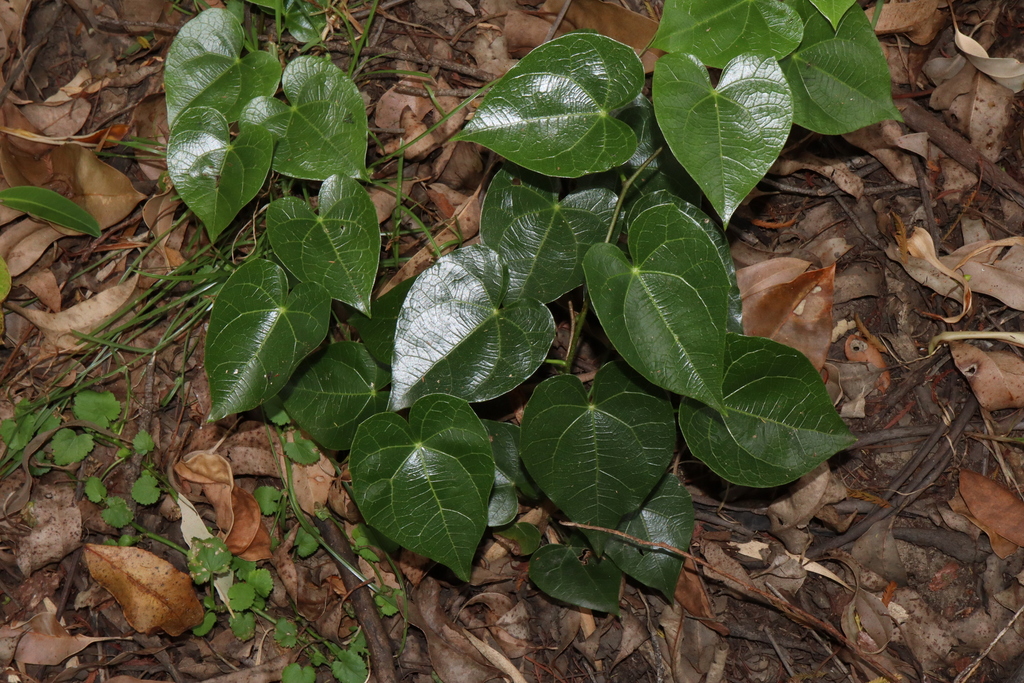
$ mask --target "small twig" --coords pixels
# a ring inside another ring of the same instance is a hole
[[[551,41],[563,21],[572,2],[572,0],[565,0],[559,12],[556,16],[545,38],[541,44]]]
[[[973,675],[982,662],[989,654],[995,646],[1004,636],[1014,624],[1024,611],[1024,606],[1021,606],[1002,630],[997,634],[984,651],[977,655],[971,665],[955,678],[954,683],[966,683]]]
[[[387,10],[392,8],[409,2],[409,0],[390,0],[387,2],[381,3],[377,8],[378,11],[383,10]],[[351,13],[353,18],[360,19],[368,17],[371,10],[368,8],[366,9],[357,10]]]
[[[378,47],[366,46],[360,52],[360,56],[386,57],[390,59],[407,61],[437,67],[467,76],[483,83],[487,83],[499,78],[495,74],[450,60],[433,57],[426,57],[411,53]],[[344,54],[353,55],[355,50],[348,43],[340,41],[327,41],[326,47],[330,50]]]
[[[464,98],[476,96],[483,94],[480,89],[464,88],[456,89],[438,89],[433,91],[434,97],[447,97]],[[402,84],[397,84],[394,89],[396,92],[423,98],[430,99],[430,94],[427,90]]]
[[[925,215],[926,226],[935,244],[941,244],[941,239],[933,209],[932,202],[933,202],[930,184],[921,161],[915,154],[910,155],[915,172]]]

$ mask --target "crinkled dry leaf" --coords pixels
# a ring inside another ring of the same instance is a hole
[[[269,534],[262,522],[260,507],[251,493],[239,487],[234,487],[231,492],[234,523],[224,539],[229,551],[245,560],[255,561],[272,557]]]
[[[63,235],[47,223],[25,218],[17,223],[6,227],[0,232],[0,257],[5,260],[12,277],[16,277],[27,271],[36,262],[49,246]]]
[[[1004,538],[1018,545],[1024,545],[1024,501],[1008,489],[994,481],[978,473],[965,469],[960,469],[959,491],[972,516],[986,526],[980,528],[989,527]]]
[[[887,608],[878,597],[862,589],[857,588],[853,599],[844,611],[841,625],[846,636],[864,654],[878,654],[886,649],[892,637],[893,625]]]
[[[819,371],[823,367],[831,341],[832,323],[832,297],[834,289],[835,265],[801,274],[786,282],[767,287],[761,287],[759,273],[764,272],[774,276],[777,271],[770,260],[739,270],[737,274],[743,305],[743,320],[744,334],[767,337],[801,351]]]
[[[21,664],[30,664],[51,666],[59,664],[69,657],[79,652],[92,643],[108,640],[121,639],[116,637],[90,637],[82,635],[72,635],[62,626],[53,613],[43,612],[16,626],[4,626],[0,638],[13,631],[21,633],[14,656],[15,661]]]
[[[987,352],[967,343],[952,341],[950,347],[955,364],[967,379],[982,408],[991,411],[1003,409],[1024,407],[1024,361],[1012,352],[998,350]]]
[[[195,594],[191,577],[175,568],[168,562],[140,548],[85,544],[83,557],[92,577],[109,591],[121,606],[128,623],[136,630],[150,635],[162,629],[173,637],[202,622],[205,612]]]
[[[994,553],[999,557],[1004,559],[1016,552],[1019,546],[1005,538],[973,516],[964,501],[959,491],[948,502],[950,510],[966,520],[973,526],[975,540],[979,530],[987,535]]]
[[[786,495],[778,499],[769,506],[768,515],[772,525],[772,533],[784,543],[790,552],[801,553],[805,551],[812,540],[807,532],[801,531],[823,506],[838,502],[846,498],[846,487],[834,477],[826,460],[791,485]]]
[[[787,176],[804,169],[813,171],[827,178],[836,184],[840,189],[856,198],[863,196],[864,188],[863,179],[851,171],[846,162],[839,159],[824,159],[810,153],[803,153],[794,158],[777,159],[768,172],[777,175]]]
[[[107,289],[84,301],[58,313],[48,313],[32,309],[16,307],[13,310],[28,320],[43,332],[47,342],[55,351],[74,352],[79,350],[79,339],[74,333],[90,333],[120,309],[133,296],[139,275],[136,275],[126,281]]]
[[[954,26],[954,39],[957,46],[971,63],[980,71],[991,77],[994,81],[1016,93],[1024,89],[1024,65],[1019,60],[1011,58],[992,58],[980,43],[959,31],[958,27]]]

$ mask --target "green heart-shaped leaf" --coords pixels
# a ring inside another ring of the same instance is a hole
[[[245,263],[236,270],[222,287],[212,311],[205,349],[205,360],[212,402],[210,420],[217,420],[227,415],[255,408],[282,388],[299,362],[321,342],[326,334],[330,309],[330,298],[321,286],[310,283],[299,283],[289,295],[286,274],[282,268],[266,260],[256,259]]]
[[[404,546],[450,567],[463,580],[469,580],[472,559],[486,526],[489,494],[493,484],[495,467],[487,431],[466,401],[449,396],[435,394],[421,399],[410,409],[408,422],[393,413],[373,415],[358,426],[349,459],[355,501],[370,524]]]
[[[101,229],[97,220],[87,211],[73,201],[47,188],[24,185],[26,186],[11,187],[0,191],[0,204],[9,208],[27,213],[36,218],[95,237],[100,237]]]
[[[383,390],[390,380],[389,374],[376,363],[363,345],[355,342],[338,342],[330,345],[305,360],[282,391],[284,406],[289,416],[320,444],[330,449],[349,450],[357,425],[370,416],[387,410],[387,395]]]
[[[195,107],[210,107],[220,112],[230,123],[237,120],[242,108],[255,96],[273,96],[281,76],[281,68],[274,56],[266,52],[255,52],[239,58],[243,42],[242,28],[235,16],[225,9],[207,9],[180,28],[169,51],[164,73],[168,121],[173,131],[178,116],[187,109]]]
[[[767,487],[782,485],[798,478],[832,455],[856,441],[835,411],[819,375],[801,352],[768,339],[728,334],[723,385],[725,410],[721,413],[691,400],[683,400],[679,408],[679,424],[691,452],[727,481],[746,486]]]
[[[242,123],[238,137],[232,139],[229,132],[228,121],[220,112],[208,107],[192,107],[180,115],[171,134],[167,148],[167,165],[169,174],[179,195],[205,225],[211,240],[215,239],[234,219],[238,213],[261,189],[268,173],[273,149],[273,138],[267,131],[257,126]]]
[[[619,611],[619,592],[622,573],[612,562],[598,560],[590,556],[584,565],[578,560],[576,551],[564,545],[551,544],[538,549],[531,558],[529,570],[530,579],[545,593],[554,598],[573,605],[617,615]]]
[[[525,410],[522,425],[522,458],[530,474],[544,492],[575,522],[614,528],[625,514],[636,511],[662,477],[671,459],[676,437],[671,406],[663,392],[632,375],[624,365],[613,362],[600,367],[589,394],[575,376],[561,375],[545,380],[535,390]],[[597,552],[601,552],[604,535],[588,534]]]
[[[632,157],[623,165],[622,170],[627,177],[639,172],[627,195],[627,205],[641,196],[659,191],[666,191],[692,204],[699,204],[702,196],[699,188],[668,148],[656,119],[652,102],[647,96],[639,95],[631,104],[617,112],[616,117],[631,127],[637,137],[638,145]]]
[[[789,134],[792,121],[792,102],[788,84],[775,59],[744,55],[737,57],[726,65],[716,88],[712,86],[708,72],[694,55],[668,54],[657,62],[653,82],[654,105],[666,139],[675,156],[703,190],[726,224],[741,201],[765,174],[780,152]]]
[[[370,309],[370,298],[379,260],[380,235],[374,207],[365,189],[353,179],[336,175],[328,178],[321,187],[319,198],[319,215],[314,214],[307,203],[295,197],[287,197],[272,202],[267,208],[267,230],[276,255],[289,270],[304,282],[315,282],[323,286],[333,298],[344,302],[367,314]]]
[[[554,335],[553,317],[545,305],[525,298],[504,306],[508,277],[506,268],[495,251],[482,245],[459,249],[443,257],[418,277],[407,295],[397,323],[392,370],[391,410],[398,410],[408,406],[421,396],[441,392],[476,402],[498,397],[516,387],[537,369],[546,355]]]
[[[810,0],[822,15],[828,19],[833,28],[837,28],[841,19],[851,7],[856,0]]]
[[[717,224],[696,206],[667,191],[659,190],[640,197],[630,208],[628,225],[636,222],[641,214],[651,211],[643,222],[653,224],[668,224],[678,219],[678,212],[681,212],[705,232],[717,248],[717,254],[730,282],[728,306],[727,331],[741,334],[743,330],[742,323],[742,301],[736,279],[735,266],[725,234]]]
[[[663,543],[685,551],[689,546],[694,524],[694,511],[690,494],[674,475],[666,475],[648,498],[641,509],[625,517],[617,528],[631,536],[647,541]],[[606,554],[622,570],[645,585],[650,586],[662,592],[667,598],[672,599],[682,566],[682,560],[679,556],[662,549],[636,545],[612,535],[607,541]]]
[[[815,8],[797,4],[806,23],[802,43],[792,55],[780,62],[793,94],[794,124],[828,135],[847,133],[882,120],[901,118],[891,99],[891,80],[886,61],[870,23],[858,5],[854,3],[843,16],[836,30]]]
[[[629,127],[611,116],[612,111],[627,104],[639,93],[644,82],[644,68],[632,49],[607,37],[592,33],[570,33],[534,49],[493,86],[459,138],[482,144],[522,167],[551,176],[574,177],[606,170],[629,159],[636,147],[636,139]]]
[[[803,27],[799,15],[789,4],[775,0],[666,0],[662,20],[652,46],[670,53],[687,53],[696,55],[700,62],[711,67],[722,68],[732,59],[743,53],[768,55],[781,58],[790,53],[800,42]]]
[[[527,492],[536,495],[529,483],[520,465],[519,444],[519,427],[513,424],[484,420],[484,424],[490,438],[495,464],[495,475],[494,486],[491,492],[488,510],[488,527],[501,527],[513,521],[518,512],[517,486],[525,486]]]
[[[666,210],[642,212],[629,228],[628,239],[633,262],[629,262],[618,247],[608,244],[598,244],[588,250],[583,266],[593,306],[609,339],[629,364],[652,383],[680,394],[694,397],[713,405],[721,405],[722,362],[726,329],[728,324],[730,280],[715,243],[698,221],[669,205]]]
[[[364,175],[367,144],[367,122],[364,103],[354,82],[326,58],[310,56],[294,58],[285,68],[282,78],[282,86],[291,106],[270,97],[254,98],[242,111],[241,120],[263,126],[278,138],[273,160],[273,170],[295,178],[323,180],[333,175],[360,177]]]
[[[395,333],[398,318],[408,292],[415,280],[409,279],[401,282],[374,301],[371,308],[372,318],[354,310],[348,321],[358,332],[361,340],[373,356],[381,363],[389,366],[392,361]]]
[[[503,169],[492,180],[482,209],[480,234],[482,242],[497,251],[508,266],[509,274],[508,301],[526,297],[549,303],[583,282],[582,261],[587,249],[605,238],[617,198],[612,191],[602,188],[583,189],[559,200],[553,180],[528,172]]]
[[[298,40],[309,43],[318,41],[326,24],[326,15],[320,7],[306,0],[255,0],[251,2],[272,12],[279,11],[285,28]]]

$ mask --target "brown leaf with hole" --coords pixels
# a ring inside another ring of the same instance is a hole
[[[135,630],[150,635],[162,629],[173,637],[203,622],[204,610],[195,593],[191,577],[175,568],[168,562],[140,548],[85,544],[83,558],[92,577],[112,594],[123,609],[126,620]]]
[[[987,526],[1007,540],[1018,545],[1024,545],[1024,501],[1008,489],[994,481],[978,473],[965,469],[961,469],[959,479],[959,491],[972,516],[981,522],[983,531]]]
[[[788,281],[778,282],[780,267],[773,264],[774,259],[740,269],[737,274],[743,305],[743,325],[745,334],[770,338],[802,352],[819,372],[824,365],[831,341],[832,323],[832,297],[834,290],[835,265],[797,275]],[[765,282],[772,282],[768,287]]]
[[[13,659],[21,664],[31,664],[51,666],[58,665],[66,659],[82,650],[92,643],[108,640],[121,639],[114,637],[90,637],[82,635],[72,635],[62,626],[53,613],[44,612],[15,627],[5,626],[0,638],[12,632],[21,633]]]
[[[84,301],[58,313],[48,313],[33,309],[16,307],[12,309],[40,329],[44,334],[48,345],[55,351],[74,352],[79,350],[80,339],[74,333],[90,333],[120,309],[134,294],[138,275],[105,290]]]
[[[987,352],[967,343],[954,341],[949,343],[955,365],[967,379],[981,407],[989,411],[1011,408],[1024,407],[1024,361],[1011,352],[998,350]]]
[[[962,494],[958,491],[954,497],[948,501],[950,509],[967,520],[981,531],[987,535],[994,553],[1003,560],[1016,552],[1019,546],[1005,538],[972,515],[963,498]]]

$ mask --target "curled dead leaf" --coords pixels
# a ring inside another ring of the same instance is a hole
[[[90,637],[82,635],[71,635],[57,619],[53,613],[43,612],[16,626],[5,626],[0,629],[0,638],[9,637],[17,637],[17,647],[13,659],[21,664],[31,664],[52,666],[59,664],[69,657],[79,652],[92,643],[108,640],[121,639],[114,637]]]
[[[205,613],[195,593],[191,577],[173,567],[170,563],[143,549],[127,547],[85,544],[83,558],[92,577],[112,594],[123,609],[126,620],[136,630],[149,635],[162,630],[175,637],[202,622]]]
[[[989,411],[1024,407],[1024,361],[1012,352],[998,350],[986,352],[972,345],[963,342],[951,341],[949,345],[955,365],[967,379],[981,407]]]
[[[984,531],[988,527],[1007,540],[1019,546],[1024,544],[1024,501],[1008,489],[994,481],[978,473],[961,468],[959,480],[959,491],[972,516],[984,525],[980,527]]]

